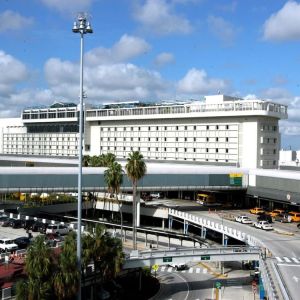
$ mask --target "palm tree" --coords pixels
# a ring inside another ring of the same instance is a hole
[[[27,273],[28,277],[27,283],[24,281],[18,284],[17,289],[17,295],[20,295],[26,291],[22,298],[17,299],[26,299],[30,300],[39,299],[49,299],[52,293],[51,287],[52,285],[52,277],[53,259],[52,255],[51,250],[47,244],[46,246],[45,240],[43,236],[37,236],[34,240],[32,244],[28,249],[25,264],[25,269]]]
[[[108,152],[110,153],[100,155],[101,164],[103,164],[100,166],[105,167],[109,167],[114,161],[115,163],[116,157],[113,153]]]
[[[106,183],[108,187],[108,192],[116,195],[116,200],[118,204],[120,213],[121,223],[121,239],[123,242],[123,217],[121,205],[119,200],[118,199],[118,195],[120,191],[120,186],[122,185],[123,181],[123,173],[122,166],[117,162],[115,161],[110,164],[110,166],[105,170],[104,174],[104,178]]]
[[[76,245],[76,236],[74,232],[70,232],[65,239],[64,243],[62,247],[62,251],[58,259],[58,268],[56,272],[53,277],[53,284],[55,293],[58,299],[70,299],[76,295],[78,288],[78,282],[80,274],[79,274],[77,266]]]
[[[132,181],[133,191],[133,248],[135,251],[137,247],[136,240],[136,216],[137,218],[136,211],[136,196],[138,179],[139,181],[146,173],[146,165],[143,159],[143,155],[138,151],[133,151],[135,152],[130,153],[125,167],[127,175],[130,179]]]

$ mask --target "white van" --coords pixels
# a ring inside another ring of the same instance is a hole
[[[150,197],[154,199],[158,199],[161,198],[161,193],[157,192],[158,193],[150,193]]]
[[[61,224],[51,224],[49,225],[48,226],[46,230],[46,234],[56,234],[65,235],[69,233],[71,229],[66,226]]]

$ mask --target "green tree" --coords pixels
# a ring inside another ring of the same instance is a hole
[[[91,157],[88,155],[84,155],[83,158],[82,164],[84,167],[88,167],[90,165]]]
[[[101,167],[109,167],[114,161],[115,163],[116,157],[113,153],[112,153],[106,153],[108,154],[104,154],[100,155]]]
[[[79,273],[77,267],[76,244],[76,236],[74,232],[72,232],[66,236],[64,243],[62,247],[62,251],[58,259],[57,265],[57,269],[53,277],[53,282],[54,290],[56,295],[59,300],[66,299],[71,299],[76,295],[78,288]]]
[[[114,161],[115,162],[111,163],[109,167],[105,170],[104,174],[104,178],[106,183],[108,187],[108,192],[116,195],[116,201],[117,201],[120,213],[121,223],[121,239],[123,242],[123,217],[121,204],[118,198],[118,195],[120,191],[120,186],[122,185],[123,181],[123,171],[122,167],[118,162]]]
[[[136,204],[137,182],[144,176],[145,176],[147,170],[146,165],[143,159],[143,155],[138,151],[133,151],[135,152],[130,153],[125,167],[127,175],[130,179],[132,183],[133,189],[133,249],[135,250],[137,249],[136,234],[137,209]]]
[[[22,299],[33,300],[37,299],[44,300],[48,299],[52,294],[52,277],[53,257],[51,254],[51,250],[47,244],[46,246],[45,240],[43,236],[37,236],[30,247],[28,248],[27,253],[25,264],[25,269],[27,273],[28,277],[28,281],[21,281],[17,286],[17,299]]]

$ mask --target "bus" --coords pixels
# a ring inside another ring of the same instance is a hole
[[[196,202],[200,204],[200,205],[207,206],[214,206],[219,204],[217,203],[214,195],[212,194],[210,194],[198,193]]]

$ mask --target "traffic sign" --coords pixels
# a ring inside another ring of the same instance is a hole
[[[201,260],[210,260],[210,255],[201,255]]]
[[[172,257],[163,257],[163,262],[172,262]]]
[[[221,282],[216,282],[215,285],[217,289],[221,289],[221,285],[222,287]]]
[[[152,268],[154,271],[158,271],[159,265],[156,264],[152,266]]]

